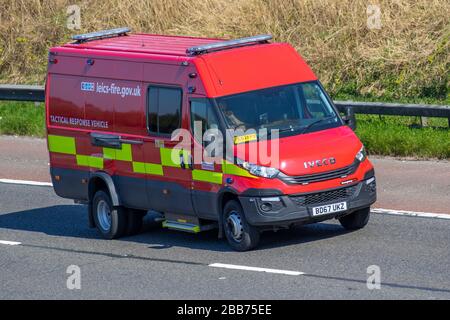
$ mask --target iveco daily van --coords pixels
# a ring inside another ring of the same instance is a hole
[[[145,214],[150,210],[158,212],[163,227],[195,233],[218,227],[219,236],[224,235],[235,250],[244,251],[256,247],[261,231],[272,230],[337,218],[345,229],[357,229],[365,226],[369,220],[370,206],[376,199],[376,185],[373,166],[368,159],[363,145],[341,116],[311,69],[289,43],[271,43],[271,36],[264,35],[232,40],[130,33],[128,27],[73,36],[74,42],[50,49],[46,87],[46,120],[51,177],[55,191],[59,196],[87,204],[90,227],[96,227],[105,238],[111,239],[139,232]],[[222,135],[225,152],[210,152],[203,134],[211,128]],[[252,150],[272,149],[271,159],[277,158],[268,164],[252,154]],[[177,140],[173,136],[176,130],[192,133],[189,139]],[[207,161],[202,157],[206,154],[221,157],[220,161]],[[200,134],[194,132],[195,123],[200,123]],[[195,149],[200,149],[200,159],[194,157]]]

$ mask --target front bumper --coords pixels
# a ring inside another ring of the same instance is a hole
[[[376,185],[375,176],[356,184],[319,192],[290,195],[279,195],[259,197],[260,196],[243,196],[239,197],[241,203],[248,223],[255,226],[274,226],[287,227],[294,224],[303,224],[319,222],[348,214],[362,208],[370,206],[376,201]],[[341,202],[347,202],[347,209],[346,211],[316,216],[312,216],[312,207]]]

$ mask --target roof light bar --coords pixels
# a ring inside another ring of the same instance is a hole
[[[265,43],[272,39],[272,35],[258,35],[255,36],[226,41],[209,44],[191,47],[186,50],[187,55],[191,56],[198,55],[213,51],[216,51],[233,47],[245,46],[246,45],[258,43]]]
[[[124,28],[119,28],[94,32],[83,34],[76,35],[72,36],[72,39],[75,40],[79,43],[85,42],[91,40],[106,38],[124,35],[129,32],[131,31],[131,29],[127,27],[122,27]]]

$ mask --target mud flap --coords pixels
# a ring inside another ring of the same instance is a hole
[[[93,208],[92,201],[89,201],[88,206],[88,227],[91,228],[96,228],[95,223],[93,215]]]

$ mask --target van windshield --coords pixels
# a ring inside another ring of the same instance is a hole
[[[218,108],[224,116],[226,124],[229,129],[240,130],[246,131],[250,129],[260,132],[268,131],[268,135],[272,129],[277,129],[281,135],[291,135],[316,131],[341,126],[342,122],[319,83],[316,81],[310,82],[274,87],[227,96],[216,98]],[[267,130],[259,131],[266,128]]]

